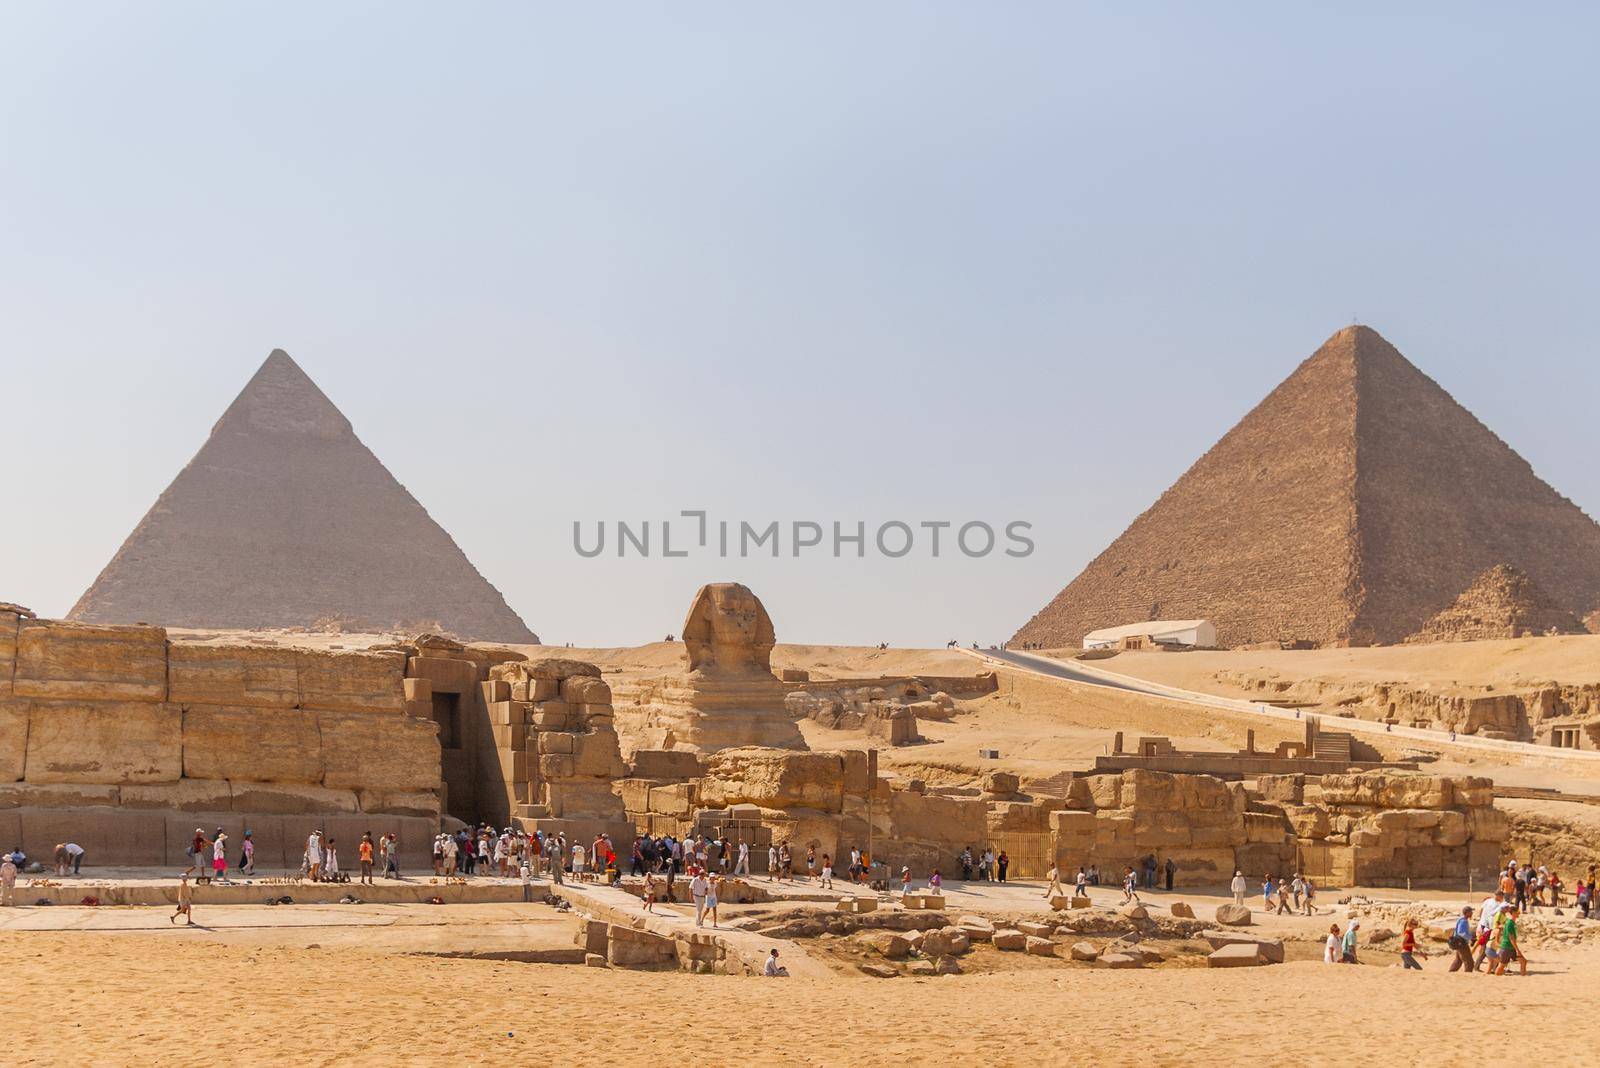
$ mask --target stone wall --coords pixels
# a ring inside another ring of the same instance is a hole
[[[352,846],[362,830],[402,829],[423,849],[439,814],[439,744],[432,720],[409,715],[404,703],[404,656],[396,652],[329,653],[265,646],[172,641],[161,627],[104,626],[35,619],[10,606],[0,612],[0,839],[15,838],[35,856],[69,837],[87,846],[97,863],[172,864],[174,845],[185,847],[195,827],[252,830],[263,866],[274,867],[284,848],[298,855],[293,842],[308,819],[344,824]]]

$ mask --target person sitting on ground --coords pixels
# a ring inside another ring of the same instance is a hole
[[[774,946],[766,960],[763,971],[764,977],[788,977],[788,970],[779,963],[779,950]]]

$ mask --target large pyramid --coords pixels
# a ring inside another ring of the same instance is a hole
[[[1371,328],[1354,325],[1335,334],[1215,445],[1015,636],[1016,641],[1075,646],[1088,630],[1146,620],[1208,618],[1217,626],[1219,645],[1264,641],[1367,644],[1399,642],[1452,602],[1485,570],[1502,562],[1523,570],[1561,606],[1580,615],[1600,607],[1600,525],[1541,480],[1526,462]]]
[[[214,427],[203,447],[164,492],[73,609],[69,619],[101,623],[143,622],[193,628],[265,628],[338,624],[345,630],[441,629],[467,639],[530,643],[538,640],[440,526],[355,435],[348,420],[284,351],[274,350]]]

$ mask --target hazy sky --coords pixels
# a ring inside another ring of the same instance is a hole
[[[66,613],[273,346],[288,350],[346,413],[359,433],[547,642],[633,643],[676,631],[700,582],[745,580],[765,599],[782,641],[926,643],[1007,637],[1327,335],[1356,318],[1373,325],[1592,515],[1600,508],[1595,429],[1599,153],[1592,51],[1600,21],[1591,5],[1441,5],[1398,16],[1389,6],[1225,5],[918,4],[793,5],[11,4],[0,15],[0,406],[6,425],[0,595],[50,615]],[[582,559],[572,550],[573,521],[664,519],[695,507],[732,521],[1032,521],[1032,557],[756,558]]]

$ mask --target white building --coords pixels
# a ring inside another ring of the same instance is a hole
[[[1169,645],[1213,649],[1216,645],[1216,629],[1209,621],[1202,619],[1168,621],[1148,621],[1092,631],[1083,637],[1083,649],[1128,648]]]

